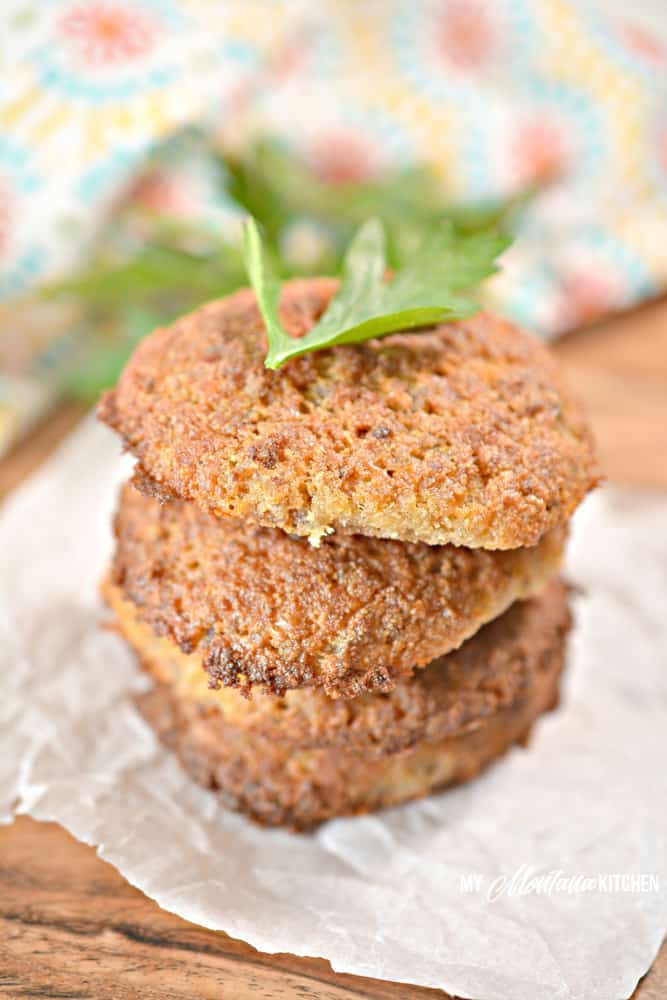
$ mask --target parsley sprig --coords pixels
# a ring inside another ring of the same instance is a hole
[[[344,255],[339,289],[318,321],[303,337],[293,338],[283,328],[279,316],[280,280],[275,273],[255,219],[249,218],[244,227],[244,258],[247,271],[266,325],[269,347],[265,362],[266,368],[277,369],[291,358],[336,345],[358,343],[395,332],[468,317],[480,307],[468,291],[497,270],[496,259],[509,245],[510,240],[496,232],[490,231],[466,236],[458,234],[449,220],[433,225],[413,254],[387,278],[387,249],[384,229],[379,219],[371,219],[360,227]]]
[[[438,181],[427,168],[402,168],[369,180],[335,186],[322,180],[296,156],[272,140],[260,140],[240,155],[218,156],[202,138],[205,155],[218,164],[219,193],[243,215],[256,218],[263,236],[247,237],[244,255],[235,228],[222,232],[211,226],[209,218],[175,219],[127,200],[114,212],[86,267],[69,279],[43,289],[42,295],[70,301],[77,313],[64,387],[79,399],[94,400],[102,389],[113,384],[137,341],[146,331],[168,322],[205,301],[228,294],[247,282],[244,263],[253,258],[253,271],[267,303],[276,295],[277,278],[323,274],[345,276],[339,294],[314,329],[299,342],[281,340],[276,308],[271,308],[274,350],[270,358],[272,365],[311,348],[322,337],[320,346],[383,334],[382,323],[402,313],[401,328],[431,319],[405,315],[420,306],[438,308],[438,318],[446,318],[461,296],[453,266],[476,245],[467,238],[487,236],[489,231],[510,232],[533,193],[530,189],[504,201],[478,204],[452,204]],[[364,219],[381,219],[383,234],[376,222],[366,231]],[[435,269],[449,270],[439,287]],[[384,282],[385,260],[395,279]],[[421,274],[414,265],[423,260]],[[417,291],[420,279],[425,296]]]

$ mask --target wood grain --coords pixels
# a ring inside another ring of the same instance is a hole
[[[54,824],[39,824],[24,817],[0,830],[0,997],[80,998],[84,1000],[198,1000],[202,998],[289,1000],[352,1000],[359,997],[374,1000],[448,1000],[443,992],[334,973],[325,960],[261,954],[244,943],[188,923],[159,909],[98,856]],[[667,488],[667,301],[662,301],[569,337],[556,347],[572,385],[587,400],[606,474],[616,479]],[[14,487],[47,456],[61,437],[81,417],[81,407],[65,407],[0,465],[0,497]],[[637,1000],[667,999],[667,945],[663,945],[655,964],[634,995]]]
[[[328,961],[283,955],[266,955],[222,933],[200,928],[164,911],[129,884],[107,863],[55,824],[40,824],[21,816],[12,826],[0,827],[0,998],[76,998],[82,1000],[198,1000],[205,998],[291,1000],[455,1000],[444,992],[332,972]],[[663,947],[653,967],[634,995],[635,1000],[664,1000],[667,995],[667,947]]]
[[[94,853],[55,824],[39,824],[22,816],[11,827],[0,828],[0,997],[66,997],[105,1000],[184,998],[251,998],[346,1000],[357,998],[395,1000],[409,996],[419,1000],[448,997],[442,992],[333,973],[325,960],[298,959],[288,955],[267,956],[221,933],[200,928],[159,909]]]
[[[667,300],[663,299],[624,316],[620,316],[565,338],[555,346],[571,386],[586,403],[594,426],[603,470],[609,478],[667,489]]]
[[[5,458],[0,461],[0,499],[21,483],[24,479],[48,457],[69,431],[73,429],[87,411],[81,404],[70,403],[64,404],[39,425],[35,432],[24,442],[13,448]]]

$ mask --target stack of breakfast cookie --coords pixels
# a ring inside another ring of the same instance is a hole
[[[538,716],[556,704],[569,617],[565,587],[557,580],[570,515],[597,478],[590,431],[545,348],[509,324],[485,313],[468,320],[304,355],[273,372],[263,367],[267,335],[252,292],[246,290],[206,306],[143,341],[114,389],[103,398],[99,413],[138,458],[133,479],[122,490],[115,522],[116,550],[103,591],[122,633],[155,683],[142,702],[143,714],[196,780],[217,791],[225,803],[264,823],[306,828],[329,817],[381,808],[473,776],[508,747],[525,739]],[[281,320],[298,337],[320,316],[336,286],[325,280],[292,281],[284,289]]]

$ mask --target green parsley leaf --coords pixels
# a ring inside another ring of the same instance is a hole
[[[379,218],[385,227],[387,242],[387,259],[390,267],[396,267],[412,255],[436,221],[449,220],[462,236],[494,229],[504,232],[513,232],[515,220],[536,191],[533,187],[502,201],[495,200],[473,203],[454,203],[448,200],[441,183],[431,170],[423,166],[403,167],[366,180],[339,184],[323,181],[297,156],[274,140],[265,138],[257,141],[245,150],[242,157],[228,156],[220,164],[227,192],[240,208],[260,224],[265,246],[273,251],[279,272],[285,277],[295,274],[340,274],[343,253],[358,227],[371,218]],[[307,264],[293,257],[285,239],[293,225],[304,221],[312,223],[323,237],[321,253],[311,248],[312,260]]]
[[[516,218],[535,191],[527,191],[501,202],[452,204],[437,177],[425,167],[404,167],[364,180],[334,183],[317,175],[299,156],[273,139],[263,138],[244,149],[242,155],[205,150],[219,166],[220,196],[257,220],[263,238],[254,244],[255,274],[271,300],[271,276],[342,275],[345,249],[364,220],[380,218],[386,237],[386,266],[378,267],[373,287],[381,292],[389,287],[384,279],[387,268],[399,275],[421,249],[426,239],[440,226],[436,249],[439,256],[443,246],[444,219],[452,224],[451,242],[490,230],[513,231]],[[227,294],[247,283],[246,270],[235,227],[223,230],[206,218],[183,219],[150,212],[130,200],[114,214],[82,270],[67,280],[42,288],[41,297],[64,299],[73,307],[71,346],[61,357],[67,391],[90,399],[113,380],[137,342],[133,329],[148,330],[148,318],[136,324],[138,314],[149,317],[153,327],[165,324],[204,301]],[[348,319],[335,313],[327,319],[336,328]],[[281,343],[291,357],[296,342],[288,338]],[[273,343],[280,344],[281,328],[274,325]],[[168,155],[165,148],[157,153],[158,164]],[[178,147],[188,139],[184,136],[175,141]],[[274,291],[276,319],[278,286]]]
[[[485,232],[467,236],[458,235],[449,221],[434,225],[409,260],[397,267],[390,279],[386,281],[387,261],[386,239],[382,224],[376,219],[369,220],[358,231],[344,256],[340,288],[317,323],[302,338],[291,338],[283,328],[279,316],[280,279],[276,275],[254,219],[250,218],[244,226],[244,261],[267,328],[269,348],[265,361],[266,368],[277,369],[290,358],[340,344],[358,343],[394,332],[423,327],[472,315],[479,307],[475,299],[464,293],[497,270],[495,260],[509,245],[509,239],[495,232]]]
[[[379,216],[389,225],[403,225],[409,220],[431,220],[442,215],[449,206],[432,171],[420,166],[400,168],[369,180],[337,184],[328,183],[318,178],[299,157],[291,153],[274,140],[264,138],[257,141],[239,158],[228,156],[222,165],[227,181],[227,190],[234,200],[262,224],[267,240],[277,239],[281,227],[296,217],[311,217],[347,233],[371,217]]]
[[[182,290],[187,293],[186,298],[195,305],[202,301],[238,287],[242,279],[240,261],[235,260],[235,248],[225,247],[223,253],[196,255],[166,246],[147,245],[131,258],[118,264],[95,263],[74,278],[46,286],[41,293],[47,298],[71,296],[91,307],[114,307],[121,303],[136,303],[142,306],[154,296],[177,295]]]

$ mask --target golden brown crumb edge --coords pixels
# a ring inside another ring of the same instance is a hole
[[[155,682],[152,690],[140,698],[140,708],[163,742],[177,753],[184,767],[198,782],[218,792],[224,804],[266,824],[305,829],[334,816],[365,812],[425,795],[437,788],[472,777],[510,746],[525,739],[536,717],[556,704],[569,620],[565,588],[554,580],[538,598],[520,602],[455,651],[411,678],[403,678],[391,694],[365,695],[352,701],[332,701],[312,688],[289,692],[283,698],[269,694],[248,700],[235,690],[207,690],[198,658],[186,656],[168,640],[157,638],[109,583],[106,593],[116,612],[121,629]]]
[[[399,677],[454,649],[516,600],[538,592],[560,567],[566,534],[564,527],[550,530],[535,548],[504,551],[474,550],[335,534],[316,548],[277,529],[267,529],[205,514],[195,504],[173,501],[162,505],[126,485],[121,491],[115,522],[116,545],[111,569],[112,582],[135,607],[137,615],[159,634],[169,637],[186,653],[197,652],[212,684],[245,687],[260,685],[277,692],[306,685],[321,687],[331,696],[353,697],[370,690],[389,690]]]
[[[209,304],[143,340],[113,391],[104,395],[99,416],[116,430],[138,459],[137,485],[156,495],[196,501],[203,509],[319,540],[330,531],[477,548],[503,549],[534,545],[548,529],[565,524],[597,476],[590,431],[578,405],[563,384],[554,361],[544,346],[500,318],[481,313],[469,320],[350,346],[340,346],[294,359],[276,372],[263,368],[267,337],[252,292],[246,290]],[[325,307],[337,284],[332,280],[312,279],[290,282],[283,288],[283,323],[294,336],[305,332]]]

